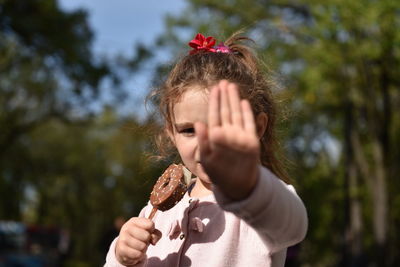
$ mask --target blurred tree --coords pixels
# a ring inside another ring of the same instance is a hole
[[[13,196],[4,198],[0,205],[0,216],[9,219],[17,219],[21,216],[19,203],[23,193],[23,182],[20,177],[23,170],[26,158],[27,142],[27,134],[35,128],[53,118],[57,118],[65,122],[71,122],[77,119],[82,119],[82,113],[89,111],[84,109],[82,104],[99,94],[100,82],[108,76],[117,83],[117,79],[105,62],[95,60],[91,52],[91,43],[93,35],[86,21],[86,13],[82,11],[66,12],[61,10],[55,0],[38,1],[2,0],[0,4],[0,135],[0,181],[2,196]],[[75,108],[78,104],[80,115]]]
[[[80,262],[97,266],[103,262],[105,258],[101,240],[105,230],[112,226],[115,218],[121,216],[127,219],[138,214],[146,203],[155,179],[159,176],[162,165],[148,164],[148,158],[146,154],[151,152],[149,133],[155,124],[150,120],[139,124],[134,118],[122,119],[109,107],[93,121],[89,124],[83,125],[64,124],[55,119],[36,128],[32,133],[30,139],[29,164],[25,169],[23,180],[28,182],[28,187],[34,189],[35,194],[26,204],[31,206],[25,208],[30,212],[25,214],[25,220],[43,225],[56,225],[70,230],[73,245],[72,266]]]
[[[277,89],[277,95],[290,96],[293,119],[282,125],[289,130],[285,137],[291,157],[296,165],[296,178],[299,182],[298,188],[308,207],[310,218],[310,230],[301,255],[303,262],[316,266],[365,266],[367,260],[381,266],[393,266],[400,261],[397,251],[399,236],[399,212],[397,207],[389,208],[389,203],[398,202],[399,188],[396,174],[399,170],[399,134],[400,95],[399,90],[400,34],[397,29],[400,25],[400,2],[387,0],[381,1],[360,0],[356,1],[330,0],[322,2],[313,0],[293,1],[191,0],[182,16],[168,16],[166,33],[159,38],[159,47],[165,47],[175,53],[183,48],[196,32],[226,37],[239,29],[245,28],[248,35],[256,41],[258,49],[264,57],[264,61],[286,77],[284,83],[285,90]],[[161,65],[157,70],[165,74],[169,66]]]
[[[112,107],[99,114],[91,112],[90,106],[101,95],[102,83],[107,81],[114,89],[112,93],[120,94],[119,77],[111,62],[100,59],[92,54],[92,44],[93,34],[87,22],[87,13],[81,10],[69,12],[61,10],[56,0],[0,0],[0,220],[19,220],[33,224],[61,227],[70,230],[72,242],[71,266],[98,266],[105,258],[97,245],[104,229],[108,228],[117,216],[129,217],[138,214],[147,199],[153,179],[158,176],[159,167],[149,168],[144,152],[149,151],[147,129],[155,124],[150,120],[139,123],[135,118],[125,119],[118,116]]]

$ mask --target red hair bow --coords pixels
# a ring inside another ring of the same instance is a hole
[[[198,33],[195,38],[188,43],[188,45],[194,49],[190,51],[190,53],[191,55],[201,51],[208,52],[216,52],[216,50],[214,47],[214,46],[216,42],[215,38],[210,36],[209,37],[205,37],[205,36],[199,33]]]

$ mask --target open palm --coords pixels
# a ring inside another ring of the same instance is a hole
[[[249,194],[257,181],[258,173],[258,166],[260,154],[260,145],[256,130],[255,122],[252,110],[248,100],[241,100],[239,96],[237,85],[223,80],[211,89],[209,99],[208,126],[202,123],[196,123],[195,127],[200,149],[200,156],[202,165],[212,182],[227,196],[233,199],[243,199]]]

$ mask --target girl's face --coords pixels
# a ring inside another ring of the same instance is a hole
[[[207,124],[208,106],[208,92],[207,90],[191,87],[182,96],[179,102],[174,105],[173,114],[173,131],[170,135],[176,147],[185,166],[204,183],[209,184],[211,183],[209,178],[200,164],[200,154],[198,144],[198,142],[194,128],[194,122],[202,122]]]

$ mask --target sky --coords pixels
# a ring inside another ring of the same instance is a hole
[[[73,10],[77,8],[83,8],[89,12],[89,22],[96,35],[94,45],[95,51],[108,54],[114,54],[118,52],[126,53],[131,56],[133,52],[133,44],[138,41],[142,41],[146,43],[151,43],[157,35],[159,35],[164,30],[164,18],[167,13],[172,14],[178,14],[185,6],[185,0],[145,0],[147,1],[134,0],[59,0],[61,7],[66,10]]]
[[[166,14],[179,14],[185,7],[185,0],[147,0],[143,1],[137,0],[59,0],[60,6],[65,10],[70,11],[79,8],[85,9],[88,13],[88,18],[91,28],[95,34],[93,47],[96,54],[101,55],[113,56],[117,54],[121,54],[130,57],[134,54],[134,47],[135,43],[140,42],[150,44],[154,42],[155,38],[163,32],[164,28],[164,19]],[[144,109],[139,107],[143,107],[144,100],[151,77],[150,70],[141,72],[137,75],[124,82],[129,91],[129,98],[119,110],[122,114],[138,113],[143,116]],[[93,105],[94,109],[100,111],[102,105],[98,103]],[[103,97],[103,102],[109,101],[107,91]]]

